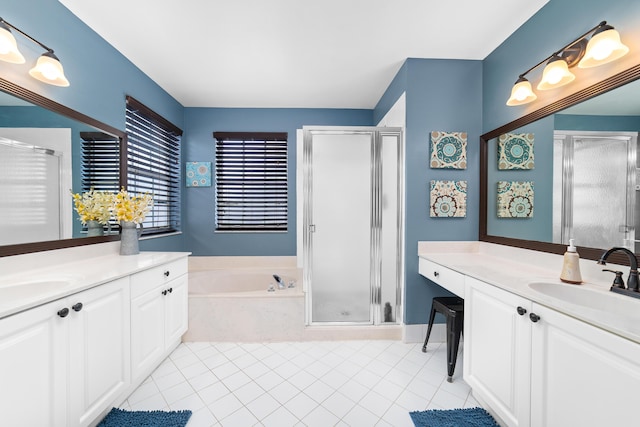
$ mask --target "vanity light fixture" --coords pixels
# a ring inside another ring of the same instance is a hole
[[[36,65],[28,72],[32,77],[45,83],[57,86],[65,87],[69,86],[69,82],[65,76],[62,65],[53,50],[6,21],[0,17],[0,60],[11,63],[18,64],[25,63],[25,59],[18,49],[16,40],[11,31],[13,29],[47,51],[38,58]]]
[[[575,75],[568,69],[576,65],[580,68],[588,68],[598,66],[616,60],[623,56],[629,51],[628,47],[621,43],[619,34],[613,27],[603,21],[573,41],[521,74],[512,89],[511,95],[506,104],[510,106],[522,105],[534,101],[537,97],[525,76],[542,64],[546,63],[541,80],[536,88],[540,90],[554,89],[565,85],[575,80]],[[589,34],[591,38],[587,41]]]

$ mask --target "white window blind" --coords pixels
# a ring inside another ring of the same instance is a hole
[[[287,145],[287,133],[245,132],[214,132],[213,136],[216,140],[216,231],[286,231],[288,218]]]
[[[149,193],[153,195],[154,203],[152,210],[147,216],[143,224],[143,234],[153,234],[170,232],[179,230],[180,226],[180,139],[183,131],[133,98],[128,96],[126,114],[127,152],[127,191],[134,193]]]

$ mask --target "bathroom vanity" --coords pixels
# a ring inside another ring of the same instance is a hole
[[[640,389],[640,300],[608,291],[613,278],[592,260],[580,260],[585,283],[581,285],[564,284],[558,279],[562,265],[562,256],[482,242],[421,242],[418,249],[420,274],[465,299],[463,374],[476,399],[507,426],[527,427],[637,425],[637,412],[632,398]]]
[[[112,244],[101,245],[1,258],[0,263],[3,273],[0,277],[0,368],[2,383],[0,390],[0,409],[2,424],[16,426],[85,426],[94,424],[113,406],[119,405],[160,363],[179,343],[187,325],[187,253],[149,252],[124,257],[117,255],[117,242]]]

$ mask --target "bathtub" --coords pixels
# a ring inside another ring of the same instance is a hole
[[[288,341],[301,339],[304,331],[304,308],[305,304],[299,270],[294,265],[285,267],[277,264],[273,267],[252,268],[250,262],[245,265],[234,262],[221,269],[217,259],[214,268],[192,270],[190,261],[189,282],[189,328],[182,341],[209,341],[260,342]],[[293,288],[279,289],[272,275],[278,274],[287,284],[291,281],[297,282]],[[273,284],[276,290],[271,293],[267,290]]]

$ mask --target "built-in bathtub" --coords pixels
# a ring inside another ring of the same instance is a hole
[[[205,264],[203,259],[192,271],[190,264],[189,281],[189,328],[182,340],[187,341],[214,341],[261,342],[298,340],[302,338],[305,323],[304,312],[305,303],[298,269],[294,265],[288,265],[280,260],[273,263],[273,267],[267,267],[265,263],[257,260],[252,264],[250,259],[219,259],[225,257],[209,257],[211,262]],[[292,281],[296,284],[291,288],[279,289],[273,277],[274,273],[280,276],[287,285]],[[269,287],[276,289],[268,292]]]
[[[182,341],[235,342],[258,342],[326,340],[381,339],[402,339],[401,325],[361,326],[305,326],[305,294],[302,287],[302,270],[297,267],[295,257],[193,257],[189,257],[189,328]],[[291,281],[295,282],[295,288],[278,289],[273,274],[280,276],[287,285]],[[270,284],[276,287],[275,292],[267,292]]]

